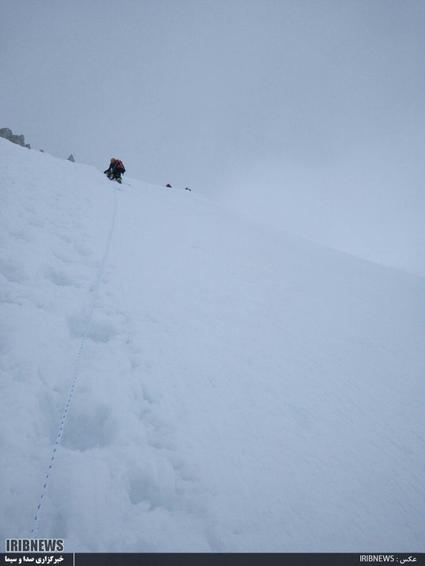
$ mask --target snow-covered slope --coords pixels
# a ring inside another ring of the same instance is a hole
[[[27,536],[38,522],[38,536],[63,536],[68,550],[312,551],[425,550],[424,280],[249,224],[192,193],[164,189],[132,180],[121,187],[108,181],[99,171],[15,146],[0,139],[1,233],[0,285],[1,453],[0,538]],[[53,452],[58,433],[61,446]]]

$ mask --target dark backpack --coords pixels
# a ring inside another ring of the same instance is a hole
[[[121,160],[116,160],[114,167],[117,172],[121,173],[125,172],[125,169],[123,164]]]

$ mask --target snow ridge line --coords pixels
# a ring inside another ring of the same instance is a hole
[[[82,334],[79,346],[75,359],[72,380],[68,395],[61,418],[57,435],[53,447],[47,471],[45,475],[39,499],[33,519],[33,524],[30,535],[35,536],[38,531],[41,508],[47,492],[49,480],[52,472],[58,449],[61,443],[67,419],[76,387],[80,374],[81,362],[81,358],[87,338],[90,325],[97,301],[99,288],[106,264],[115,227],[117,212],[117,192],[115,186],[113,189],[113,211],[104,251],[94,284],[91,286],[89,291],[92,295],[92,300],[84,324],[84,330]]]

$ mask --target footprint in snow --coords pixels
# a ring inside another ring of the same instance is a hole
[[[0,259],[0,272],[9,282],[14,283],[22,283],[26,281],[28,277],[23,267],[19,263],[14,260]]]
[[[57,270],[50,268],[45,272],[45,277],[52,283],[57,286],[61,286],[63,287],[68,286],[79,287],[80,285],[68,275],[62,271]]]
[[[75,450],[85,451],[95,448],[101,448],[112,444],[116,432],[117,424],[113,417],[111,409],[106,406],[99,406],[93,410],[91,407],[90,411],[78,409],[78,404],[75,404],[69,415],[69,419],[66,426],[62,442],[65,447]]]
[[[75,317],[71,317],[68,321],[69,328],[72,336],[76,338],[81,338],[85,336],[89,339],[97,343],[107,343],[118,334],[118,330],[114,324],[107,320],[94,319],[88,322],[84,317],[80,318]]]

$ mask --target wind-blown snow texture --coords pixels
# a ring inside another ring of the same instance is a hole
[[[115,225],[79,367],[78,383],[41,512],[39,536],[64,536],[67,550],[116,551],[310,551],[425,550],[424,280],[253,225],[188,192],[168,190],[134,181],[120,187],[93,168],[64,161],[0,141],[1,201],[0,319],[1,417],[1,501],[0,538],[28,536],[69,390],[114,215]]]

